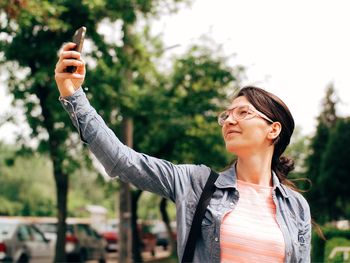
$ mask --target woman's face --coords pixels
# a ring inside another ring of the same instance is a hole
[[[267,121],[262,118],[258,116],[248,119],[244,119],[237,121],[231,114],[224,122],[222,128],[222,132],[223,136],[228,152],[236,154],[239,157],[248,156],[255,153],[266,151],[267,147],[271,146],[271,140],[268,139],[268,134],[271,130],[270,125]],[[238,106],[247,105],[254,109],[256,108],[243,96],[240,96],[233,100],[233,101],[229,108],[232,109]]]

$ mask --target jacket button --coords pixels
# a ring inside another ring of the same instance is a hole
[[[215,237],[215,239],[213,239],[217,242],[218,241],[218,237]]]

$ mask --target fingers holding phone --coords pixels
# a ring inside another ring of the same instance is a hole
[[[72,95],[75,91],[81,87],[85,78],[85,62],[83,61],[79,52],[73,51],[72,52],[71,47],[76,45],[73,43],[69,43],[64,45],[62,50],[59,56],[59,59],[56,65],[55,72],[55,77],[56,83],[60,92],[60,95],[63,97]],[[77,67],[74,73],[65,72],[67,67]]]
[[[71,73],[75,73],[80,74],[85,73],[84,62],[81,57],[80,53],[71,49],[76,45],[73,43],[68,43],[63,46],[62,52],[61,50],[59,57],[59,60],[56,66],[56,70],[60,73],[67,73],[67,74],[63,76],[70,76],[74,78],[80,77],[75,74],[71,75]],[[69,69],[73,68],[74,67],[75,68],[73,72],[69,72],[68,68]]]
[[[72,42],[68,43],[63,46],[62,50],[59,55],[59,59],[56,65],[55,72],[55,79],[61,96],[63,97],[72,95],[75,91],[81,87],[85,78],[85,63],[81,57],[82,42],[81,40],[79,45],[76,40],[76,43]]]

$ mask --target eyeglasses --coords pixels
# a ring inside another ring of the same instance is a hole
[[[245,120],[251,119],[257,116],[258,116],[266,120],[271,123],[275,122],[273,121],[264,114],[248,105],[243,105],[241,106],[236,107],[229,109],[228,109],[219,114],[218,118],[218,122],[220,126],[223,126],[226,119],[232,114],[233,117],[236,121]]]

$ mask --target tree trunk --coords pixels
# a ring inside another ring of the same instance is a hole
[[[143,191],[138,189],[131,191],[132,203],[132,208],[131,212],[132,216],[132,243],[133,261],[136,262],[143,262],[142,256],[140,248],[141,248],[142,241],[140,238],[138,230],[137,221],[138,217],[137,213],[138,205],[138,201]]]
[[[57,228],[57,236],[56,247],[55,262],[66,262],[65,253],[65,245],[66,229],[66,225],[65,221],[67,216],[67,205],[68,183],[68,175],[63,173],[60,168],[60,164],[54,164],[54,168],[55,172],[54,173],[56,185],[57,207],[57,217],[58,221]]]
[[[48,142],[49,150],[49,154],[53,164],[54,175],[56,187],[57,219],[57,235],[55,257],[54,262],[66,262],[65,253],[66,222],[67,212],[67,208],[69,176],[63,169],[63,160],[67,157],[65,154],[66,149],[60,149],[61,145],[63,144],[62,135],[54,129],[54,121],[52,117],[54,114],[48,105],[49,101],[48,99],[50,90],[45,86],[38,86],[36,95],[39,99],[39,102],[42,110],[43,120],[43,125],[48,133],[49,135]],[[31,66],[32,73],[36,72],[35,66]]]
[[[119,198],[120,206],[120,211],[119,215],[120,219],[119,230],[119,237],[120,235],[119,242],[119,262],[128,263],[132,262],[132,246],[131,237],[132,239],[131,232],[131,200],[130,187],[129,183],[121,182],[120,183],[120,200]],[[131,118],[123,118],[122,126],[123,132],[123,136],[122,140],[125,145],[132,147],[133,141],[133,122]]]
[[[176,240],[174,238],[170,224],[170,220],[166,209],[168,200],[166,198],[162,198],[160,202],[160,210],[162,218],[163,221],[166,227],[169,238],[169,240],[171,248],[171,256],[176,256],[177,252]]]

